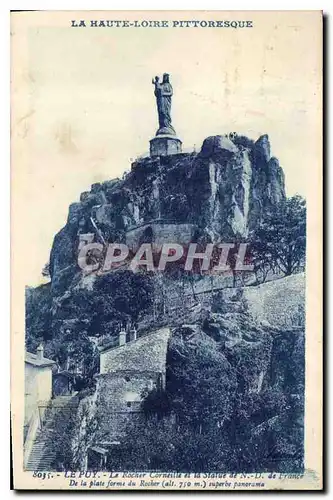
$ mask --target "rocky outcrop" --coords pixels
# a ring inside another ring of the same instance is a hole
[[[108,309],[112,301],[103,297],[103,290],[97,284],[102,282],[99,275],[84,275],[77,264],[78,250],[82,235],[90,233],[98,243],[126,242],[132,250],[143,242],[153,242],[166,241],[187,244],[191,242],[229,242],[245,237],[257,227],[264,213],[275,209],[278,203],[285,198],[284,174],[277,160],[271,156],[268,135],[263,135],[255,142],[249,138],[232,133],[227,136],[219,135],[206,138],[199,153],[186,153],[154,158],[148,157],[137,159],[132,165],[132,170],[121,178],[93,184],[90,190],[81,193],[80,201],[70,204],[67,223],[54,238],[49,267],[51,282],[40,297],[38,290],[31,292],[28,298],[27,318],[28,344],[35,348],[42,338],[48,339],[58,335],[63,336],[67,329],[75,336],[85,332],[87,338],[100,336],[114,329],[114,324],[120,321],[126,322],[129,318],[121,312],[109,313]],[[168,326],[168,321],[175,325],[195,320],[198,308],[200,316],[204,315],[203,310],[218,302],[217,312],[239,312],[240,302],[229,297],[220,296],[221,292],[209,293],[209,287],[216,289],[232,286],[228,277],[195,276],[191,283],[163,275],[150,278],[153,288],[154,313],[142,312],[139,326],[142,330],[154,328],[157,321],[162,321],[161,326]],[[123,295],[128,296],[126,280],[120,280],[117,286],[124,288]],[[249,301],[256,304],[256,296]],[[256,321],[264,319],[259,316]]]
[[[142,228],[142,238],[148,237],[145,232],[149,224],[154,230],[154,224],[167,225],[187,224],[196,230],[192,241],[203,241],[207,242],[228,241],[240,237],[247,237],[250,232],[256,228],[264,213],[271,210],[285,197],[284,175],[277,159],[270,156],[270,143],[267,135],[263,135],[255,142],[245,137],[229,133],[229,136],[213,136],[205,139],[200,152],[190,154],[186,153],[154,158],[147,157],[136,160],[132,165],[132,170],[122,178],[94,184],[90,190],[81,194],[80,201],[71,205],[66,225],[55,237],[50,260],[50,273],[52,277],[53,289],[60,287],[63,281],[70,281],[75,273],[79,235],[85,233],[94,233],[98,242],[126,242],[127,234],[135,228]],[[174,229],[170,226],[170,231],[165,230],[171,243]]]
[[[85,467],[85,458],[97,443],[112,442],[125,432],[128,411],[123,420],[115,417],[116,404],[123,404],[124,387],[132,376],[138,395],[148,385],[160,386],[160,374],[163,370],[162,385],[173,405],[171,415],[197,422],[200,433],[214,421],[214,430],[223,428],[223,444],[234,450],[235,466],[229,461],[229,469],[252,470],[252,463],[238,442],[250,442],[249,453],[251,458],[264,436],[285,454],[284,443],[294,439],[295,431],[302,445],[302,409],[304,390],[304,273],[280,279],[254,286],[235,285],[234,276],[179,273],[176,268],[164,273],[141,272],[133,273],[125,267],[105,273],[83,274],[77,263],[78,250],[88,232],[98,243],[127,243],[133,252],[141,243],[228,243],[246,239],[257,228],[265,214],[276,209],[285,196],[284,175],[277,159],[271,156],[271,147],[267,134],[255,141],[233,133],[205,138],[200,152],[140,158],[133,163],[131,171],[121,178],[94,184],[80,196],[79,201],[70,205],[67,223],[54,238],[49,265],[51,283],[27,292],[27,344],[33,351],[41,340],[45,341],[46,356],[81,370],[80,401],[73,432],[71,455],[76,468]],[[118,336],[119,325],[136,325],[138,339],[116,351],[106,351]],[[295,463],[302,467],[302,452],[291,450],[281,470],[293,470]],[[272,457],[272,466],[263,461],[263,467],[273,469],[282,456]],[[150,364],[162,360],[167,366],[157,370]],[[151,333],[158,329],[168,333],[161,338]],[[281,442],[280,431],[285,423],[288,431]],[[140,366],[149,378],[137,377]],[[140,401],[131,399],[129,408]],[[272,442],[271,432],[277,433]],[[248,434],[242,434],[245,426]]]

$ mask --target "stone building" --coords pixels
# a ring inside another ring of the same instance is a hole
[[[119,346],[109,345],[100,348],[100,372],[97,376],[97,397],[96,406],[97,410],[98,430],[94,442],[88,453],[88,467],[93,468],[103,467],[103,460],[112,447],[119,446],[129,419],[140,418],[142,414],[140,404],[145,394],[152,389],[165,386],[167,348],[170,335],[170,328],[164,328],[137,338],[135,330],[130,333],[128,343],[126,332],[122,330],[119,334]]]

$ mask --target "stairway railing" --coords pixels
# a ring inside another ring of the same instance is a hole
[[[76,391],[73,394],[64,396],[58,396],[57,398],[49,400],[40,400],[30,419],[26,436],[24,443],[24,467],[26,468],[30,458],[37,435],[39,431],[43,432],[43,428],[48,419],[49,412],[53,409],[77,409],[79,403],[79,399]],[[44,432],[47,432],[46,427]]]

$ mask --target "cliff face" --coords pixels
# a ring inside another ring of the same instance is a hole
[[[92,185],[91,190],[80,195],[80,202],[70,205],[67,224],[55,237],[50,260],[50,271],[54,289],[64,281],[70,280],[75,272],[79,234],[95,233],[95,241],[126,242],[130,245],[159,239],[177,242],[180,238],[176,228],[181,228],[180,233],[190,241],[219,242],[229,242],[238,237],[246,237],[257,226],[265,212],[272,210],[285,196],[284,175],[277,159],[270,156],[270,143],[267,135],[263,135],[255,142],[247,138],[230,134],[229,136],[214,136],[206,138],[199,153],[186,153],[153,159],[149,157],[139,159],[132,164],[132,171],[122,178]]]
[[[205,139],[199,153],[186,153],[156,158],[146,157],[137,159],[132,165],[132,170],[122,178],[92,185],[90,191],[81,194],[80,201],[70,206],[67,223],[54,238],[50,261],[51,283],[42,289],[31,290],[27,296],[27,317],[28,347],[34,350],[38,341],[57,338],[59,343],[71,346],[79,338],[85,350],[94,351],[88,339],[116,335],[120,324],[139,322],[139,331],[149,331],[157,326],[180,326],[184,323],[200,323],[203,309],[214,307],[214,303],[222,307],[225,301],[210,290],[234,286],[223,276],[193,276],[192,280],[163,273],[137,274],[127,271],[97,275],[84,276],[77,263],[80,235],[93,232],[95,241],[102,243],[115,242],[128,244],[134,250],[141,242],[176,242],[185,244],[191,242],[233,242],[238,238],[247,238],[260,222],[264,214],[273,210],[285,198],[284,173],[277,160],[271,157],[268,135],[263,135],[255,142],[245,137],[230,134],[226,136],[213,136]],[[45,348],[51,358],[58,349],[56,344]],[[254,292],[247,302],[255,304],[258,296]],[[228,302],[223,313],[230,313]],[[91,371],[96,368],[91,360]]]
[[[80,241],[85,233],[93,233],[95,241],[101,243],[127,243],[133,251],[142,243],[234,242],[239,239],[247,239],[260,223],[264,214],[274,210],[285,197],[284,175],[277,159],[271,156],[268,135],[261,136],[257,141],[231,134],[206,138],[199,153],[186,153],[157,158],[144,157],[135,161],[130,172],[122,178],[91,185],[91,190],[81,194],[80,201],[70,206],[67,223],[55,237],[50,258],[51,283],[27,292],[27,346],[33,353],[40,341],[45,340],[45,354],[70,370],[81,369],[80,404],[76,430],[73,437],[73,461],[82,469],[88,448],[103,441],[107,429],[115,431],[120,421],[122,438],[126,440],[125,421],[115,419],[113,412],[118,392],[122,394],[124,381],[123,366],[134,371],[133,381],[139,394],[147,380],[136,378],[136,364],[152,363],[156,353],[167,359],[165,390],[169,407],[181,423],[213,433],[209,444],[216,442],[216,429],[222,429],[221,449],[207,451],[207,460],[214,460],[223,448],[225,457],[219,465],[221,469],[242,471],[273,470],[301,470],[303,465],[304,327],[304,273],[254,286],[235,287],[233,277],[167,272],[132,272],[125,267],[108,273],[84,275],[77,263]],[[138,342],[121,348],[121,360],[115,352],[100,354],[96,347],[118,342],[119,325],[133,324],[137,326]],[[173,451],[167,470],[174,469],[185,448],[196,449],[194,444],[189,446],[187,434],[180,439],[178,430],[173,438],[155,430],[151,433],[164,443],[171,442]],[[151,334],[158,327],[172,333],[155,345],[155,355]],[[150,429],[145,427],[137,431],[135,442]],[[100,359],[100,374],[96,389],[93,383]],[[133,462],[133,469],[145,468],[147,464]],[[134,349],[133,367],[128,356],[129,350]],[[262,443],[269,443],[272,449],[261,450]],[[182,462],[178,470],[187,470]],[[193,443],[199,441],[196,433]]]

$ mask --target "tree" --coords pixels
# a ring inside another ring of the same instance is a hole
[[[101,276],[96,280],[93,292],[91,295],[89,309],[91,311],[90,318],[89,334],[96,336],[112,336],[119,331],[119,327],[129,324],[134,324],[138,321],[139,315],[150,307],[153,307],[153,286],[151,277],[145,273],[134,273],[128,270],[119,270]]]
[[[70,371],[74,373],[79,372],[76,377],[79,381],[81,387],[86,387],[93,383],[93,375],[99,370],[99,354],[96,348],[89,338],[85,331],[78,332],[67,328],[65,331],[60,330],[57,335],[45,345],[45,352],[47,356],[56,361],[59,366],[63,369]]]
[[[251,241],[251,250],[252,260],[258,277],[260,272],[264,282],[269,271],[279,269],[286,277],[300,270],[305,263],[306,239],[306,206],[305,201],[299,194],[288,199],[281,201],[274,212],[267,213],[257,230],[252,234]]]
[[[231,416],[232,408],[232,402],[236,386],[236,374],[223,354],[216,350],[214,342],[199,339],[191,344],[184,342],[181,337],[174,336],[169,348],[167,379],[168,383],[168,398],[180,425],[189,426],[200,434],[206,432],[208,428],[212,427],[216,428]]]
[[[132,321],[137,321],[139,314],[152,305],[153,295],[153,290],[152,281],[149,275],[145,274],[137,273],[127,270],[120,270],[102,276],[97,280],[94,289],[95,293],[94,298],[96,305],[103,299],[103,307],[99,308],[99,312],[105,317],[105,321],[109,321],[113,319],[115,310],[120,315],[131,318]]]
[[[26,306],[25,310],[26,330],[26,346],[28,351],[34,352],[41,341],[46,340],[50,337],[51,313],[52,299],[50,291],[50,284],[46,284],[35,288],[26,287]]]

